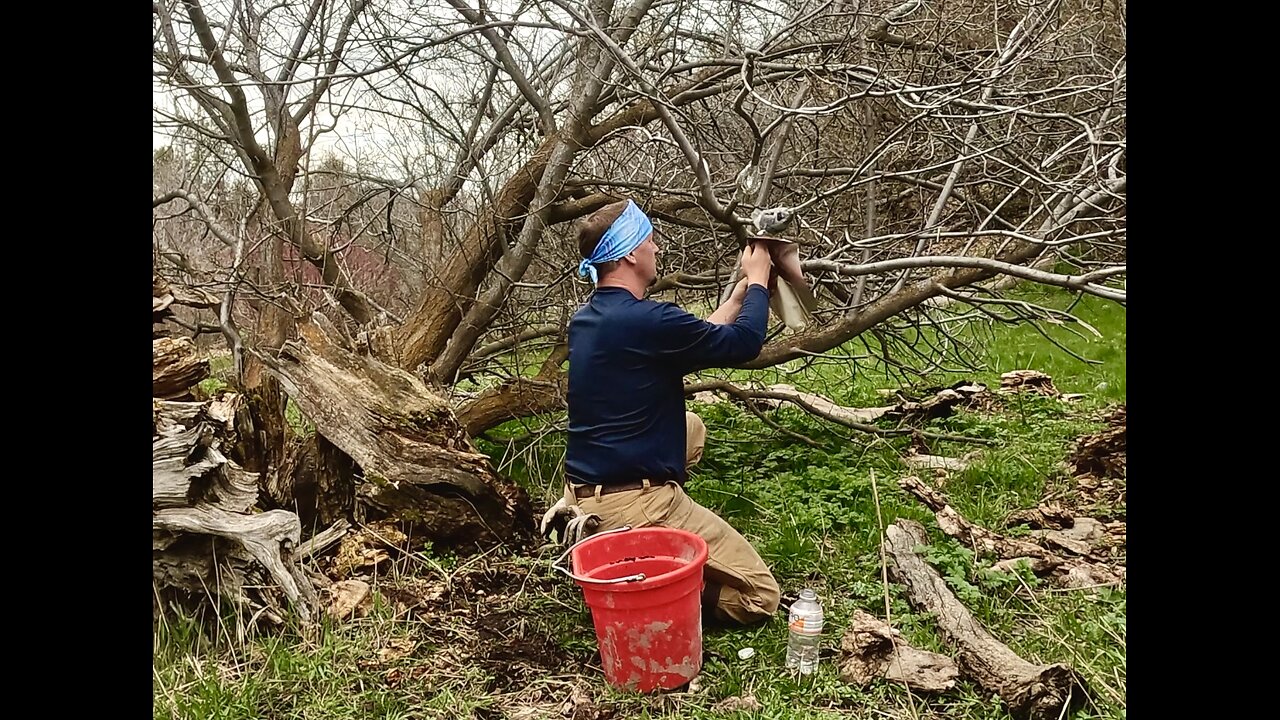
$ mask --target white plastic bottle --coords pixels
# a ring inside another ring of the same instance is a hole
[[[820,640],[824,621],[822,607],[814,590],[806,588],[802,590],[797,601],[791,606],[789,614],[789,634],[786,661],[786,667],[790,670],[798,670],[801,675],[811,674],[816,671],[819,658]]]

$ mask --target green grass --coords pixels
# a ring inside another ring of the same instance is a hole
[[[153,680],[154,718],[559,718],[575,687],[591,698],[597,716],[580,707],[577,717],[691,719],[732,718],[947,718],[1006,720],[1009,715],[1000,699],[967,681],[944,695],[927,697],[884,682],[859,689],[840,680],[835,656],[825,657],[816,675],[800,682],[780,672],[786,639],[785,617],[752,628],[708,630],[701,692],[638,697],[609,690],[592,660],[596,641],[577,586],[547,569],[553,553],[527,557],[490,556],[475,564],[442,557],[429,574],[453,589],[437,607],[414,618],[382,606],[367,618],[330,627],[318,640],[304,641],[291,633],[237,639],[233,630],[210,633],[174,617],[157,633]],[[788,594],[813,586],[825,604],[829,643],[836,647],[855,609],[886,618],[917,648],[949,652],[932,619],[912,608],[900,586],[883,584],[879,541],[882,527],[901,517],[921,521],[931,532],[926,557],[985,628],[1023,658],[1036,663],[1068,663],[1087,681],[1091,698],[1073,720],[1126,717],[1126,595],[1125,590],[1061,591],[1029,574],[997,574],[969,549],[938,531],[931,512],[895,484],[908,470],[900,459],[910,441],[908,437],[875,437],[820,421],[788,406],[768,413],[779,426],[814,440],[817,448],[795,442],[733,404],[690,404],[709,425],[708,446],[687,487],[692,497],[721,514],[755,544]],[[993,440],[991,447],[956,441],[929,441],[933,454],[955,456],[979,450],[969,469],[950,476],[943,489],[955,509],[977,525],[999,530],[1010,511],[1035,506],[1043,494],[1070,486],[1061,465],[1078,436],[1101,429],[1101,412],[1125,400],[1125,314],[1123,308],[1087,298],[1073,307],[1067,294],[1032,289],[1019,296],[1030,303],[1073,311],[1102,337],[1071,325],[1050,325],[1049,336],[1094,364],[1077,360],[1027,327],[971,328],[965,337],[979,350],[980,371],[933,372],[906,386],[871,358],[850,365],[797,362],[778,372],[730,373],[737,380],[785,382],[854,406],[889,404],[876,390],[893,387],[920,398],[929,389],[968,379],[997,389],[1001,372],[1034,368],[1049,374],[1060,392],[1086,394],[1074,402],[1027,394],[1005,397],[995,412],[963,411],[928,424],[929,431]],[[505,473],[524,485],[542,508],[558,494],[565,442],[551,418],[507,424],[494,435],[524,438],[510,443],[482,443]],[[499,596],[466,591],[482,571],[510,577]],[[379,662],[379,650],[396,637],[416,641],[415,652],[395,661]],[[758,711],[716,711],[716,703],[746,693],[758,700]],[[521,642],[544,645],[551,661],[504,656]],[[484,616],[502,616],[502,634],[485,633]],[[843,350],[852,356],[875,354],[856,340]],[[736,652],[749,645],[758,653],[741,662]]]

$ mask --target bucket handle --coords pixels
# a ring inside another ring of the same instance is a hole
[[[600,580],[576,575],[568,569],[560,566],[561,562],[579,545],[588,540],[603,535],[627,531],[633,529],[628,524],[617,528],[597,533],[582,539],[570,546],[552,563],[551,567],[580,583],[604,585],[641,581],[647,578],[644,573],[639,573],[614,579]]]

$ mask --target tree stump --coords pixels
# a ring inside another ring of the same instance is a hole
[[[456,547],[506,543],[522,549],[532,541],[534,530],[532,507],[526,492],[498,475],[486,455],[478,451],[446,401],[411,374],[343,347],[326,318],[318,314],[298,326],[299,339],[286,343],[278,353],[255,352],[331,448],[307,471],[314,472],[318,502],[331,505],[319,508],[318,515],[326,524],[346,515],[355,523],[386,519],[398,520],[410,538]],[[334,448],[352,459],[354,465],[334,461]],[[351,505],[332,507],[334,501]]]
[[[313,586],[293,554],[301,539],[301,527],[296,514],[281,510],[253,513],[259,493],[255,477],[227,458],[224,449],[235,441],[236,414],[243,409],[238,395],[228,393],[206,403],[153,400],[153,580],[157,605],[173,600],[188,606],[213,604],[213,588],[233,604],[278,621],[292,609],[305,624],[316,618],[316,599]]]

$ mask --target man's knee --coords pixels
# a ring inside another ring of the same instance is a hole
[[[767,617],[773,615],[779,607],[781,594],[779,585],[771,575],[769,581],[765,587],[760,592],[761,606]]]
[[[686,420],[686,466],[691,466],[699,462],[702,456],[706,440],[706,427],[704,421],[695,413],[686,410],[685,416]]]
[[[726,586],[721,587],[715,600],[714,617],[723,622],[734,622],[745,625],[749,625],[768,620],[776,613],[780,602],[780,590],[775,580],[770,576],[767,581],[760,581],[749,590],[740,590]],[[704,594],[704,603],[708,598]]]
[[[780,605],[780,587],[771,574],[767,580],[759,583],[750,595],[750,601],[744,609],[750,618],[747,622],[753,622],[766,620],[774,615]]]

